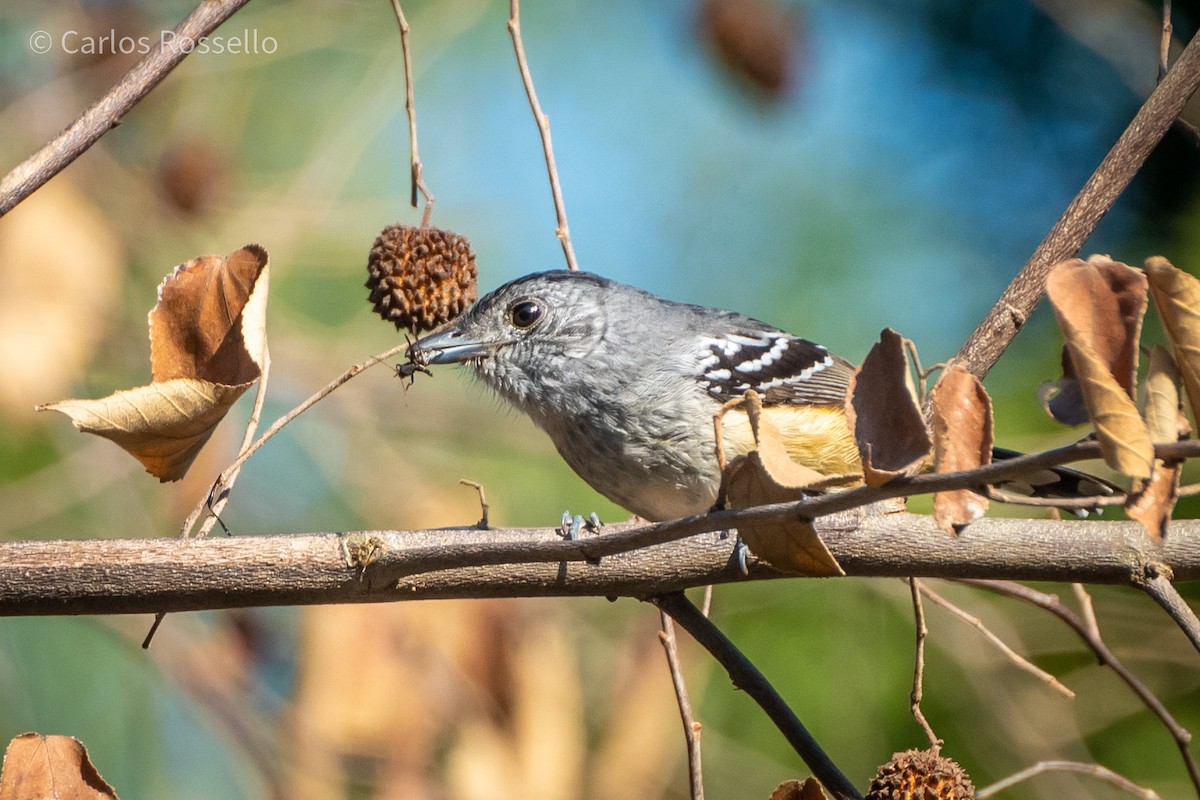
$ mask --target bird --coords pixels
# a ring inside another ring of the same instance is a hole
[[[563,460],[598,493],[644,520],[659,521],[707,513],[716,503],[722,480],[713,417],[722,406],[755,390],[792,459],[824,475],[862,474],[860,455],[843,408],[854,365],[821,345],[735,311],[679,302],[585,271],[556,270],[533,273],[508,282],[478,300],[449,325],[415,341],[409,348],[409,360],[423,365],[466,364],[481,381],[548,435]],[[723,416],[722,442],[729,457],[751,451],[756,443],[744,412]],[[1071,484],[1092,476],[1065,470]]]

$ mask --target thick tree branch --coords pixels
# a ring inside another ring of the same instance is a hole
[[[740,510],[694,518],[687,538],[602,557],[596,564],[593,552],[607,541],[658,529],[662,526],[617,525],[577,542],[563,541],[555,529],[385,531],[187,539],[138,539],[9,542],[0,544],[0,615],[147,613],[252,606],[375,602],[415,599],[535,596],[649,596],[707,584],[746,581],[733,558],[733,538],[718,531],[746,514]],[[1162,545],[1151,543],[1137,522],[981,519],[954,538],[943,533],[928,516],[895,513],[871,516],[836,514],[815,524],[849,576],[980,578],[1133,584],[1142,576],[1145,564],[1168,564],[1177,580],[1200,579],[1200,521],[1177,520]],[[748,579],[779,578],[785,574],[752,557]]]
[[[131,109],[192,51],[195,43],[212,32],[250,0],[200,0],[196,7],[174,30],[174,38],[162,42],[140,60],[98,100],[57,136],[15,168],[0,181],[0,217],[5,214],[87,150],[106,132],[119,124],[123,116]]]

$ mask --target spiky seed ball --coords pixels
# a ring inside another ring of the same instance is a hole
[[[367,286],[374,309],[383,319],[393,322],[398,329],[408,329],[414,334],[433,329],[459,316],[477,298],[477,270],[474,253],[467,239],[455,233],[437,228],[392,225],[383,229],[375,241],[369,256]]]
[[[865,800],[974,800],[975,789],[968,775],[957,763],[930,750],[913,750],[894,754],[891,761],[881,766],[871,783]]]

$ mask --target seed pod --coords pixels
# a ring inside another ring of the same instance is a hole
[[[957,763],[930,750],[913,750],[894,754],[892,760],[880,767],[869,788],[864,800],[974,800],[975,789],[968,775]]]
[[[393,322],[398,329],[407,329],[415,335],[435,328],[459,316],[477,298],[477,268],[473,251],[466,237],[439,228],[392,225],[383,229],[375,241],[369,256],[367,286],[374,309],[383,319]]]

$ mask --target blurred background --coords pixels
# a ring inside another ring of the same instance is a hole
[[[886,325],[916,340],[926,365],[949,357],[1017,271],[1155,84],[1161,8],[1134,0],[894,0],[883,2],[527,0],[521,25],[538,92],[550,119],[574,244],[582,267],[677,299],[735,308],[812,338],[857,361]],[[146,317],[161,278],[178,262],[258,241],[272,254],[269,329],[273,361],[266,420],[284,413],[347,367],[400,341],[366,303],[366,253],[385,224],[420,220],[408,203],[408,147],[399,38],[388,2],[257,0],[216,32],[245,52],[195,53],[83,157],[0,221],[0,530],[5,539],[171,536],[236,450],[252,398],[241,400],[181,483],[162,486],[113,444],[77,434],[63,416],[33,413],[34,403],[101,395],[148,381]],[[595,598],[271,609],[170,616],[148,653],[138,648],[150,618],[0,619],[0,741],[27,730],[78,736],[122,798],[686,798],[684,744],[650,606]],[[552,525],[566,508],[618,521],[626,514],[592,492],[560,462],[546,438],[452,369],[407,388],[381,367],[353,380],[286,429],[246,465],[223,520],[234,535],[474,524],[479,503],[460,477],[484,484],[495,525]],[[941,609],[931,608],[925,710],[946,748],[982,786],[1042,759],[1097,761],[1170,798],[1192,791],[1178,753],[1163,727],[1050,616],[954,586],[937,587],[1079,693],[1073,703],[1050,691]],[[563,266],[539,141],[513,59],[505,2],[413,0],[404,4],[412,29],[421,156],[436,205],[432,221],[473,241],[484,291],[526,272]],[[798,580],[717,588],[713,616],[777,685],[829,754],[860,787],[893,752],[925,742],[907,710],[912,668],[912,614],[903,582]],[[188,2],[4,2],[0,12],[0,170],[8,171],[71,121],[137,59],[121,37],[157,37],[191,10]],[[1200,272],[1200,156],[1194,135],[1175,128],[1084,249],[1136,264],[1153,253]],[[778,733],[689,640],[682,642],[685,670],[702,728],[709,797],[766,798],[780,781],[808,774]],[[1146,599],[1130,590],[1097,588],[1096,606],[1106,639],[1189,729],[1200,729],[1200,669],[1182,634]],[[1034,395],[1038,384],[1057,375],[1060,339],[1042,308],[989,378],[1000,444],[1029,451],[1081,436],[1048,420]],[[1085,777],[1053,775],[1017,787],[1005,797],[1127,796]],[[1196,4],[1175,2],[1176,53],[1197,28]]]

